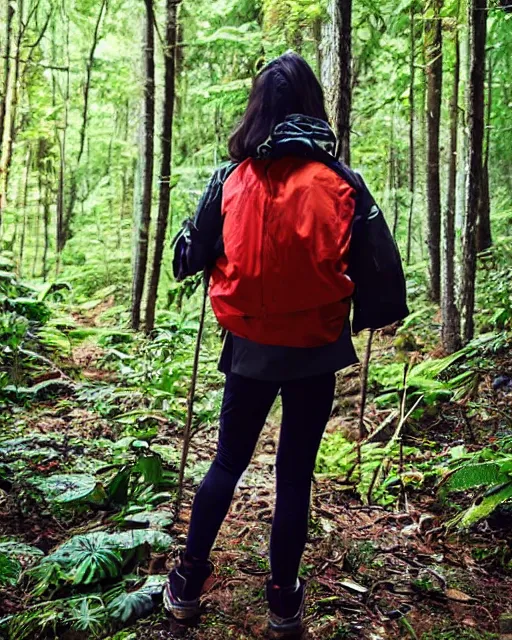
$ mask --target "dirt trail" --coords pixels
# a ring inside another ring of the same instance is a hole
[[[499,616],[512,610],[512,575],[504,565],[511,559],[510,521],[490,522],[478,527],[471,535],[446,535],[441,526],[445,515],[434,491],[410,492],[407,512],[389,512],[378,506],[364,506],[340,479],[317,478],[314,485],[309,542],[303,560],[304,577],[308,579],[307,630],[304,640],[340,640],[347,637],[368,640],[390,640],[415,637],[421,640],[453,640],[496,637]],[[274,501],[274,457],[278,435],[278,412],[274,412],[262,435],[251,466],[242,479],[231,510],[219,536],[213,556],[217,571],[204,600],[204,614],[196,627],[181,627],[167,620],[161,611],[131,627],[131,635],[118,638],[147,640],[151,639],[254,640],[266,637],[266,608],[262,590],[268,574],[268,545]],[[75,398],[44,400],[26,409],[22,417],[27,432],[60,433],[92,440],[100,436],[115,440],[120,434],[114,420],[101,416]],[[23,536],[26,541],[48,550],[78,529],[98,524],[84,518],[64,524],[34,509],[31,516],[19,522],[16,504],[7,500],[0,505],[0,534]],[[328,430],[352,434],[357,420],[356,396],[358,389],[357,372],[351,372],[340,380],[335,411]],[[197,480],[215,453],[216,430],[202,431],[192,440],[190,465],[196,469]],[[105,381],[98,363],[99,351],[86,347],[74,352],[75,364],[86,367],[87,376],[102,385]],[[178,546],[184,542],[195,485],[190,480],[186,488],[183,512],[171,529]],[[159,439],[180,449],[182,436],[162,425]],[[163,572],[171,567],[171,559],[153,558],[152,570]],[[14,612],[20,603],[15,594],[5,606]],[[379,420],[378,410],[371,404],[368,413],[370,419]],[[39,472],[52,472],[52,468],[40,468]]]

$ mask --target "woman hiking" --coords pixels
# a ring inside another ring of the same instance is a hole
[[[218,169],[209,182],[193,221],[187,220],[175,243],[174,273],[178,280],[204,270],[209,278],[209,295],[215,315],[227,334],[219,366],[226,375],[217,454],[194,499],[186,546],[164,589],[165,610],[181,620],[198,615],[201,591],[213,568],[208,557],[231,503],[237,483],[246,469],[276,397],[281,394],[283,411],[276,465],[276,500],[270,542],[271,577],[266,587],[271,635],[280,638],[297,635],[302,629],[305,585],[298,572],[307,537],[311,487],[316,456],[333,404],[336,371],[358,362],[351,339],[350,307],[353,330],[378,329],[407,316],[404,279],[399,254],[380,211],[360,176],[336,160],[336,139],[328,124],[322,89],[309,65],[299,55],[289,52],[270,62],[256,77],[244,116],[229,140],[230,163]]]

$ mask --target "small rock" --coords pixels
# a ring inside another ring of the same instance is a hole
[[[510,376],[506,375],[500,375],[495,378],[492,383],[492,389],[497,390],[503,387],[512,388],[512,379]]]
[[[352,591],[358,593],[364,594],[368,592],[367,588],[359,584],[349,580],[344,580],[346,581],[341,581],[339,584],[349,591]]]

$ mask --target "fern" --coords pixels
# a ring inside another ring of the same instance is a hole
[[[69,608],[65,615],[67,623],[75,630],[82,632],[87,632],[87,637],[103,635],[106,622],[107,622],[107,610],[101,597],[97,595],[92,595],[68,600]]]

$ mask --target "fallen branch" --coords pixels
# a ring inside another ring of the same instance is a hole
[[[388,454],[384,456],[381,462],[376,469],[368,491],[368,502],[371,503],[372,495],[374,488],[378,485],[384,468],[386,467],[389,462],[394,446],[396,443],[407,420],[423,399],[423,394],[417,400],[409,411],[400,420],[391,439],[386,446],[386,450]]]
[[[33,351],[21,348],[19,348],[19,352],[29,357],[39,360],[52,367],[53,370],[60,374],[61,377],[67,380],[73,380],[68,376],[58,367],[49,359]]]

